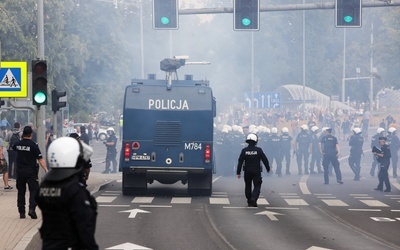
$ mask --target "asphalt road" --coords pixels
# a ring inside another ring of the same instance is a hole
[[[258,208],[248,208],[244,194],[244,179],[238,180],[234,175],[225,177],[214,175],[212,197],[189,197],[185,186],[180,183],[165,185],[156,182],[150,185],[146,197],[122,196],[120,180],[110,183],[94,194],[99,204],[99,213],[97,224],[96,239],[101,249],[279,249],[400,249],[400,186],[396,179],[390,178],[393,185],[391,193],[385,193],[374,190],[378,182],[377,178],[369,175],[371,153],[367,151],[362,159],[362,177],[360,181],[353,181],[354,176],[348,166],[347,157],[349,150],[346,142],[341,142],[342,146],[341,168],[344,182],[343,186],[335,182],[335,175],[331,176],[331,185],[323,185],[323,175],[296,175],[296,164],[292,163],[292,176],[264,176]],[[92,171],[100,172],[104,170],[105,147],[99,142],[94,144],[95,153],[92,158],[93,164]],[[368,150],[369,142],[365,142],[365,149]]]

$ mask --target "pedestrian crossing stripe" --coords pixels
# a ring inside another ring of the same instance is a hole
[[[27,87],[28,83],[27,74],[27,62],[1,62],[0,67],[0,98],[3,97],[27,97],[28,95]]]
[[[321,200],[322,202],[331,207],[346,207],[351,206],[339,199],[333,199],[330,197],[323,197]],[[231,205],[230,199],[227,197],[209,197],[208,201],[210,205]],[[282,197],[285,202],[290,206],[310,206],[304,199],[300,199],[286,198]],[[390,207],[390,206],[378,200],[365,200],[361,199],[357,201],[359,201],[365,205],[371,207]],[[170,204],[192,204],[192,197],[171,197]],[[150,204],[154,202],[155,197],[136,197],[130,202],[133,204]],[[99,203],[111,203],[115,201],[118,196],[105,195],[103,196],[98,196],[95,200]],[[266,198],[260,197],[257,202],[258,206],[259,205],[269,206],[270,204]]]

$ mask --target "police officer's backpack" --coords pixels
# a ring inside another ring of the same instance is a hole
[[[11,136],[9,145],[9,149],[12,149],[12,146],[18,141],[20,141],[20,133],[18,132],[13,132],[12,136]]]

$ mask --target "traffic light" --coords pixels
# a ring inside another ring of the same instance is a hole
[[[60,101],[60,98],[66,96],[66,92],[64,91],[58,91],[55,89],[51,91],[52,97],[52,110],[54,113],[60,110],[60,108],[66,107],[66,102],[64,101]]]
[[[178,0],[153,0],[153,29],[178,29]]]
[[[259,12],[260,14],[259,5],[259,0],[234,0],[234,30],[259,30]]]
[[[47,62],[44,60],[33,60],[32,63],[32,101],[33,105],[37,105],[38,106],[43,105],[47,105],[47,81],[48,83],[47,76]]]
[[[361,27],[362,7],[362,5],[361,0],[336,0],[335,9],[336,24],[335,22],[336,27]]]

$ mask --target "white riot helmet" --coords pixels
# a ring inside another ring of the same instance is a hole
[[[386,130],[383,128],[379,127],[377,130],[377,132],[378,134],[383,132]]]
[[[109,135],[114,134],[115,134],[115,132],[114,128],[110,127],[108,128],[106,129],[108,130],[106,130]]]
[[[271,132],[271,130],[270,129],[266,127],[264,130],[265,133],[270,134]]]
[[[70,137],[62,137],[53,141],[48,148],[47,157],[49,164],[50,169],[49,173],[45,176],[46,180],[53,181],[57,181],[62,180],[71,176],[76,173],[80,172],[83,163],[89,160],[93,152],[92,148],[84,143],[80,142],[79,139],[74,138]]]
[[[391,126],[388,130],[388,132],[392,133],[396,131],[396,128],[392,127]]]
[[[256,143],[258,142],[258,138],[256,134],[251,133],[249,134],[248,135],[246,139],[246,143],[250,143],[252,142]]]
[[[271,130],[272,135],[273,134],[277,134],[278,133],[278,129],[275,127],[274,126]]]
[[[356,135],[357,134],[361,133],[361,129],[357,127],[355,127],[354,129],[353,127],[353,131]]]
[[[311,129],[312,132],[316,132],[319,128],[317,126],[313,126]]]
[[[284,127],[281,129],[282,133],[289,133],[289,129],[286,127]]]
[[[300,128],[303,130],[308,130],[308,126],[305,124],[303,124]]]

